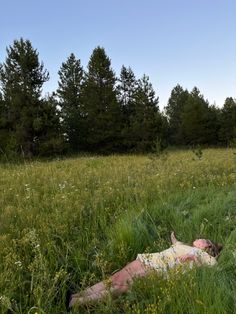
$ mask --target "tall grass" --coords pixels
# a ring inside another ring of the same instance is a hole
[[[36,162],[17,165],[7,164],[1,165],[0,189],[1,193],[0,204],[0,305],[1,313],[66,313],[65,301],[68,289],[77,291],[105,278],[135,258],[138,253],[159,251],[168,247],[170,243],[169,233],[174,229],[178,237],[185,242],[189,242],[198,237],[204,237],[224,243],[224,249],[217,266],[211,269],[198,269],[185,274],[170,274],[169,280],[152,275],[147,279],[137,280],[131,292],[115,300],[108,298],[103,302],[79,309],[80,313],[236,313],[236,247],[236,159],[232,149],[204,149],[201,160],[197,160],[191,151],[172,152],[168,156],[155,158],[147,156],[130,156],[86,157],[46,162]]]

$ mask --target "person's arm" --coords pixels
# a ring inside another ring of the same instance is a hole
[[[175,245],[179,243],[180,244],[182,244],[182,242],[177,240],[175,234],[175,233],[173,230],[171,233],[171,241],[172,245]]]
[[[200,264],[199,260],[197,256],[192,254],[188,254],[181,256],[178,258],[179,262],[183,263],[187,262],[191,262],[192,260],[195,264],[196,262],[196,265],[200,265]]]
[[[177,240],[174,232],[173,230],[171,233],[171,243],[174,244],[178,241]]]
[[[212,266],[216,264],[217,262],[216,258],[212,256],[211,257],[208,253],[201,251],[203,252],[199,252],[196,254],[191,254],[191,253],[181,256],[178,258],[179,262],[183,263],[192,261],[198,266],[204,266],[202,265]]]

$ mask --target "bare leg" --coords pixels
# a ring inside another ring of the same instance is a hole
[[[114,274],[111,278],[112,284],[110,288],[110,292],[111,292],[113,296],[118,296],[123,293],[128,291],[133,283],[133,279],[136,277],[142,277],[147,275],[148,271],[147,267],[145,267],[143,263],[138,260],[136,260],[130,263],[121,270]]]
[[[112,296],[117,296],[129,290],[129,289],[133,282],[134,277],[139,277],[146,276],[149,272],[147,268],[139,260],[135,260],[109,278],[107,285],[102,281],[98,283],[93,286],[88,288],[80,293],[74,294],[70,302],[70,307],[77,303],[83,304],[90,301],[99,300],[111,293]]]
[[[86,297],[95,293],[99,293],[106,289],[106,286],[103,281],[102,281],[98,283],[90,287],[89,287],[82,291],[78,293],[72,295],[72,298],[76,299],[82,297]]]

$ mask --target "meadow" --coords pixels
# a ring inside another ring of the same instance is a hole
[[[205,149],[200,159],[190,150],[170,152],[166,155],[124,156],[90,156],[49,161],[36,161],[17,164],[4,163],[0,165],[0,294],[0,313],[27,313],[32,314],[53,313],[66,313],[65,301],[67,290],[78,291],[107,277],[112,273],[121,268],[136,257],[138,253],[160,251],[170,246],[170,232],[174,230],[178,238],[187,243],[196,238],[208,238],[222,243],[224,247],[216,267],[194,269],[188,272],[170,274],[168,279],[155,275],[145,279],[137,279],[131,292],[114,300],[109,297],[103,302],[72,310],[73,313],[197,313],[236,313],[236,157],[234,149]]]

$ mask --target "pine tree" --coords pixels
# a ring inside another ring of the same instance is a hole
[[[220,116],[220,123],[219,138],[222,143],[226,145],[230,145],[231,142],[236,140],[236,100],[231,97],[227,97],[225,101],[223,108],[221,109]]]
[[[189,95],[187,100],[184,106],[183,111],[181,117],[181,133],[183,137],[183,144],[191,145],[204,144],[208,144],[208,138],[206,135],[207,129],[209,128],[208,121],[209,113],[208,108],[209,110],[209,103],[205,100],[203,95],[201,95],[199,90],[195,86],[192,91]]]
[[[50,94],[52,95],[48,95],[43,99],[41,101],[41,113],[39,117],[34,120],[34,129],[38,131],[38,135],[35,139],[35,145],[37,149],[36,153],[40,156],[50,156],[64,153],[66,148],[65,141],[63,135],[63,131],[61,126],[60,121],[61,116],[58,107],[58,101],[57,101],[54,93]]]
[[[22,37],[19,41],[15,40],[12,47],[7,48],[7,55],[5,63],[1,66],[0,73],[0,80],[6,112],[7,119],[6,123],[8,131],[8,142],[7,147],[16,152],[20,151],[26,156],[32,156],[35,152],[35,139],[38,135],[38,130],[34,128],[34,123],[39,117],[41,110],[41,98],[42,86],[49,78],[49,74],[44,68],[43,63],[39,64],[38,54],[29,40],[23,40]]]
[[[130,122],[131,118],[134,113],[135,109],[135,96],[138,86],[138,82],[135,77],[134,73],[130,67],[128,68],[122,66],[118,85],[117,86],[118,96],[118,100],[121,108],[122,116],[122,140],[123,146],[125,150],[129,150],[133,145],[133,141],[132,137],[130,133]]]
[[[1,155],[4,151],[5,146],[6,147],[8,139],[7,124],[7,113],[5,101],[3,99],[1,92],[0,93],[0,153]]]
[[[158,102],[158,97],[156,97],[155,92],[152,85],[149,81],[149,77],[145,75],[138,81],[138,85],[137,89],[135,93],[135,103],[134,110],[130,117],[130,129],[129,129],[131,149],[144,152],[151,150],[158,137],[162,137],[162,128],[163,128],[161,115],[159,111]]]
[[[111,62],[105,52],[104,48],[98,47],[94,49],[89,61],[86,77],[83,89],[83,104],[86,118],[87,140],[87,149],[91,151],[102,152],[106,153],[120,149],[120,140],[121,116],[120,107],[117,100],[115,85],[116,80],[115,75],[111,67]]]
[[[83,82],[84,76],[83,69],[81,65],[81,61],[76,59],[75,55],[72,53],[68,58],[66,62],[62,63],[62,65],[58,73],[60,79],[58,83],[59,87],[58,87],[57,91],[60,101],[61,112],[63,129],[66,135],[70,150],[77,151],[83,148],[83,144],[85,135],[84,124],[83,125],[84,116],[84,112],[81,101],[81,90]]]
[[[167,106],[165,108],[165,113],[167,117],[169,125],[169,140],[170,144],[175,145],[182,144],[183,142],[181,131],[181,117],[183,109],[187,100],[188,100],[189,93],[186,89],[185,91],[179,84],[177,86],[173,88],[170,98],[169,98]]]
[[[207,109],[205,113],[204,131],[205,143],[209,145],[218,145],[219,141],[219,137],[220,119],[220,110],[214,105],[208,105]]]
[[[138,83],[135,77],[134,73],[131,68],[127,68],[123,65],[121,69],[120,77],[118,81],[119,81],[119,83],[117,87],[118,93],[118,98],[123,108],[124,112],[126,112],[128,116],[131,111],[132,113],[133,102],[134,104],[135,93],[137,89],[138,85]]]

